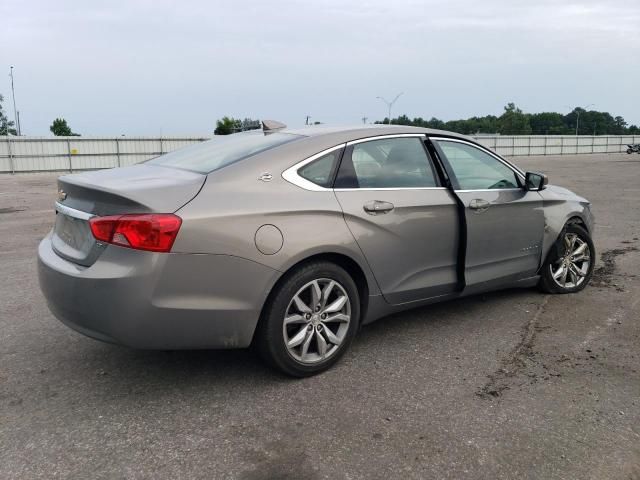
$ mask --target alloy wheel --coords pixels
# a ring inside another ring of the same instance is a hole
[[[349,297],[344,287],[336,281],[328,278],[321,278],[309,282],[299,289],[290,301],[285,313],[283,324],[283,336],[288,353],[299,362],[307,364],[313,364],[321,362],[336,353],[347,335],[351,318],[351,305]]]
[[[564,254],[560,256],[557,260],[549,265],[552,277],[555,283],[562,288],[569,289],[580,286],[585,280],[588,274],[591,263],[591,253],[588,244],[575,233],[565,233],[563,238]]]

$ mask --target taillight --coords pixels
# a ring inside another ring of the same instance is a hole
[[[180,217],[172,214],[129,214],[115,216],[93,217],[88,221],[93,235],[98,241],[135,249],[159,252],[169,252],[179,231],[182,221]]]

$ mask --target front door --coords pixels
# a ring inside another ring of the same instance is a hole
[[[539,268],[545,221],[542,205],[542,196],[537,192],[523,189],[524,180],[518,172],[498,157],[470,143],[458,140],[431,138],[449,172],[457,196],[464,207],[466,227],[465,281],[468,290],[481,289],[494,285],[534,276]]]
[[[439,296],[455,291],[458,287],[457,268],[459,233],[459,221],[456,200],[450,191],[440,185],[424,144],[425,136],[417,134],[388,136],[356,141],[348,144],[334,186],[335,193],[344,213],[345,220],[367,260],[385,298],[389,303],[397,304]]]

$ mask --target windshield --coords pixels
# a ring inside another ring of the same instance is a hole
[[[230,164],[302,137],[297,135],[282,133],[274,133],[266,134],[257,130],[225,136],[217,136],[211,140],[174,151],[148,161],[147,164],[178,168],[206,174]]]

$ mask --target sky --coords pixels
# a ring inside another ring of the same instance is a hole
[[[391,114],[448,120],[501,113],[508,102],[514,102],[526,112],[553,111],[567,112],[577,105],[621,115],[631,124],[640,124],[640,0],[450,0],[446,1],[378,0],[300,0],[185,1],[143,0],[0,0],[0,93],[5,96],[4,109],[13,119],[9,75],[10,65],[14,65],[15,91],[23,134],[46,135],[54,118],[64,117],[75,132],[87,135],[203,135],[212,133],[216,120],[224,115],[279,120],[291,126],[303,125],[308,114],[312,121],[334,124],[351,124],[384,119],[388,107],[375,97],[391,98],[403,91]]]

